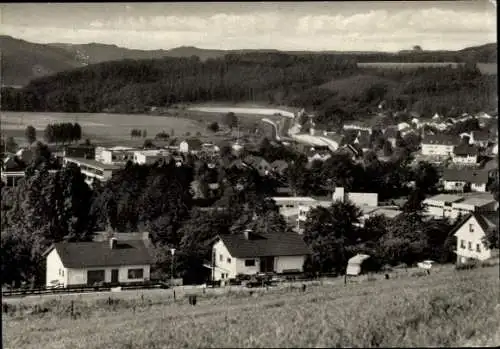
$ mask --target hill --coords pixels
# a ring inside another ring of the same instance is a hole
[[[2,79],[2,85],[25,85],[32,79],[83,66],[80,62],[78,62],[72,54],[63,49],[42,44],[36,44],[6,36],[0,36],[0,50],[2,57],[1,65]]]
[[[6,347],[36,348],[45,347],[65,347],[93,349],[110,347],[119,348],[137,347],[145,349],[175,347],[237,348],[324,347],[405,347],[409,348],[428,347],[451,347],[500,346],[500,313],[498,305],[498,266],[467,271],[459,271],[444,267],[439,270],[432,270],[431,275],[417,277],[415,270],[389,280],[380,279],[344,285],[340,279],[326,280],[323,285],[308,283],[305,293],[300,291],[300,285],[286,286],[275,289],[236,290],[208,289],[204,292],[195,288],[188,290],[177,288],[177,301],[172,300],[172,290],[128,291],[116,293],[25,297],[18,300],[4,298],[10,311],[3,314],[2,323],[8,336],[4,339]],[[189,306],[186,297],[197,293],[197,306]],[[68,311],[72,303],[78,315],[72,320]]]
[[[49,44],[37,44],[7,36],[0,36],[0,50],[4,56],[2,61],[3,85],[10,85],[23,86],[33,79],[90,64],[127,59],[139,60],[144,59],[158,59],[166,57],[188,57],[197,56],[202,61],[223,57],[230,54],[267,53],[273,54],[280,53],[298,56],[311,55],[331,55],[358,62],[464,62],[470,60],[483,63],[496,63],[496,43],[475,47],[467,48],[460,51],[432,51],[391,53],[377,52],[301,51],[255,50],[222,50],[202,49],[190,46],[186,46],[165,50],[135,50],[112,45],[98,43],[80,44],[55,43]]]

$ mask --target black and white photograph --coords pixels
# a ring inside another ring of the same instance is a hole
[[[0,3],[0,116],[2,347],[6,349],[74,349],[420,347],[500,347],[500,272],[497,41],[497,6],[495,0],[438,1],[98,2]]]

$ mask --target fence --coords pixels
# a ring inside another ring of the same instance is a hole
[[[12,290],[8,290],[2,291],[2,297],[19,296],[35,295],[58,294],[84,293],[97,292],[107,292],[112,290],[113,286],[83,286],[81,287],[55,288],[36,288]],[[118,286],[123,290],[149,289],[160,288],[165,288],[165,284],[156,284],[132,285],[124,285]]]

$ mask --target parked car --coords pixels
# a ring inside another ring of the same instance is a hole
[[[63,284],[58,281],[60,280],[52,280],[47,287],[48,288],[53,289],[64,288],[64,286]]]

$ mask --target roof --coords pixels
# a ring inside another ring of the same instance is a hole
[[[456,146],[454,149],[454,154],[460,156],[477,156],[479,152],[479,151],[477,147],[465,144],[463,144]]]
[[[55,248],[63,263],[64,267],[77,269],[94,267],[117,266],[153,264],[153,259],[143,240],[134,240],[122,241],[118,240],[116,248],[111,249],[109,245],[109,241],[99,242],[88,242],[58,243],[54,244],[46,253],[50,252]]]
[[[458,137],[453,136],[444,134],[437,134],[433,135],[426,135],[422,141],[422,144],[428,144],[447,145],[459,145],[460,143],[460,138]]]
[[[369,258],[370,258],[370,256],[365,254],[358,254],[348,260],[348,264],[360,264],[365,260]]]
[[[288,163],[286,161],[282,160],[276,160],[271,163],[272,168],[275,169],[283,171],[284,170],[287,168],[288,168]]]
[[[104,170],[117,170],[121,168],[120,166],[111,164],[105,164],[95,160],[91,159],[80,158],[74,157],[66,157],[64,158],[70,161],[75,162],[86,165]]]
[[[461,196],[449,194],[440,194],[430,197],[423,201],[431,200],[433,201],[452,202],[456,202],[461,200],[464,198]]]
[[[199,139],[195,138],[190,138],[192,139],[187,139],[182,141],[187,143],[189,148],[192,150],[201,150],[202,148],[202,143]]]
[[[480,213],[474,212],[467,215],[459,222],[455,226],[452,230],[451,234],[455,235],[456,231],[462,227],[471,217],[474,217],[483,230],[485,232],[491,230],[498,230],[499,224],[499,217],[498,212],[490,212]]]
[[[498,170],[498,163],[497,159],[492,159],[484,164],[483,170],[488,171],[494,170]]]
[[[476,207],[481,207],[496,201],[492,198],[490,199],[486,198],[472,197],[468,197],[470,198],[466,198],[462,201],[454,203],[455,206],[455,204],[462,205],[468,205]]]
[[[251,166],[257,166],[263,163],[268,164],[268,163],[264,158],[257,156],[247,155],[243,160],[243,162]]]
[[[456,169],[445,169],[442,176],[443,180],[448,181],[468,182],[476,184],[488,183],[488,171],[481,170],[463,169],[460,170]]]
[[[218,235],[228,250],[232,257],[239,258],[249,258],[273,256],[301,256],[311,254],[309,249],[303,240],[302,236],[295,233],[269,234],[261,235],[254,233],[251,234],[251,239],[247,240],[243,233],[238,234],[228,235]]]
[[[473,131],[472,134],[475,141],[486,141],[490,139],[488,132],[482,131]]]

